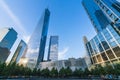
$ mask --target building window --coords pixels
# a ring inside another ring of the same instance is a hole
[[[103,8],[105,12],[108,10],[104,5],[104,8]]]
[[[94,63],[97,63],[96,57],[94,55],[93,59]]]
[[[107,54],[110,59],[114,59],[115,57],[112,52],[113,51],[110,50],[106,51]]]
[[[112,7],[118,11],[120,14],[120,4],[116,3],[115,3],[111,5],[113,6]]]
[[[110,16],[115,22],[117,19],[117,17],[113,14],[111,14]]]
[[[112,13],[111,14],[110,10],[107,10],[106,13],[110,16]]]
[[[117,57],[120,57],[120,48],[118,47],[117,47],[113,48],[113,49]]]
[[[120,45],[120,39],[117,39],[117,40]]]
[[[120,23],[115,24],[115,27],[117,27],[119,31],[120,29]]]
[[[108,59],[105,53],[103,53],[105,52],[101,53],[101,55],[104,61],[107,61]]]
[[[102,59],[100,55],[97,55],[98,62],[102,62]]]

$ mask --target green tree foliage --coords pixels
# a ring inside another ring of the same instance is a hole
[[[61,78],[65,77],[65,69],[63,68],[61,68],[59,72],[59,77],[63,77]]]
[[[120,75],[120,64],[114,64],[114,69],[111,65],[107,65],[104,67],[100,66],[102,65],[96,65],[93,69],[89,70],[87,67],[85,70],[79,69],[75,69],[73,72],[70,67],[64,68],[62,68],[58,71],[57,69],[53,68],[50,70],[48,68],[40,70],[41,69],[34,68],[32,71],[30,68],[26,67],[22,66],[24,65],[19,65],[14,62],[12,63],[7,65],[6,63],[0,63],[0,76],[39,76],[49,78],[47,77],[56,78],[58,77],[63,78],[78,77],[85,77],[91,75],[97,75],[95,76],[102,75],[108,75],[106,74],[110,75],[108,74],[115,75]]]
[[[35,76],[36,76],[37,72],[37,68],[34,68],[32,72],[32,75]]]
[[[110,65],[106,65],[104,68],[106,72],[106,74],[114,74],[114,70],[112,66]]]
[[[91,73],[88,68],[85,68],[84,73],[85,76],[91,75]]]
[[[41,71],[41,76],[45,77],[49,77],[50,76],[50,72],[48,68],[44,69]]]
[[[3,71],[7,68],[5,63],[1,63],[0,61],[0,76],[5,75],[6,72]]]
[[[65,77],[71,77],[72,75],[72,71],[70,67],[67,67],[65,70]]]
[[[115,73],[113,74],[118,75],[120,75],[120,64],[117,63],[115,66],[115,70],[114,71]]]
[[[41,76],[41,70],[39,68],[37,71],[37,76]]]
[[[50,72],[50,77],[54,78],[58,77],[58,70],[54,68],[52,68],[52,70]]]
[[[106,73],[105,69],[103,69],[105,68],[100,65],[96,65],[94,69],[90,69],[92,70],[90,71],[92,75],[105,75]]]
[[[79,69],[75,69],[74,73],[73,71],[73,76],[76,77],[82,77],[84,73],[84,72],[81,68]]]

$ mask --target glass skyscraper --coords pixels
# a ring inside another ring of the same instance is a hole
[[[113,68],[115,63],[120,61],[120,16],[119,18],[120,14],[120,3],[116,0],[83,0],[82,3],[85,9],[88,14],[91,21],[97,32],[97,34],[94,38],[89,41],[85,43],[88,55],[90,56],[91,61],[93,65],[99,64],[104,65],[106,63],[112,64]]]
[[[26,51],[27,49],[27,44],[22,40],[21,40],[13,56],[10,63],[14,63],[13,62],[19,63],[20,58],[21,58]]]
[[[34,68],[36,65],[36,68],[38,64],[39,66],[39,63],[43,61],[45,49],[46,42],[48,29],[50,14],[50,13],[48,9],[45,9],[45,10],[37,25],[37,26],[30,39],[28,43],[28,48],[26,57],[29,58],[28,64],[31,64],[29,63],[34,62]]]
[[[105,27],[109,24],[109,20],[107,18],[97,5],[97,4],[94,3],[94,0],[83,0],[82,3],[91,21],[94,27],[96,32],[100,32],[101,31],[105,28],[107,28]],[[102,17],[101,18],[101,16],[102,16]],[[104,23],[103,24],[103,22],[104,22]]]
[[[0,31],[0,60],[1,62],[5,62],[10,53],[10,50],[15,42],[17,38],[17,32],[12,28],[1,28]]]
[[[52,36],[51,35],[49,44],[48,57],[48,61],[57,61],[58,59],[58,36]]]

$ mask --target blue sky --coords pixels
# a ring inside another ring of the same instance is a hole
[[[40,18],[42,13],[45,8],[49,8],[50,12],[51,12],[49,26],[47,42],[46,49],[45,59],[46,59],[47,53],[48,44],[50,35],[58,35],[59,37],[59,59],[66,59],[72,57],[78,58],[81,57],[85,56],[85,51],[82,37],[85,35],[90,39],[93,37],[94,37],[95,33],[94,29],[81,3],[81,0],[11,0],[0,0],[0,28],[5,27],[14,27],[14,29],[18,32],[20,37],[21,37],[25,40],[29,40],[28,39],[32,33],[36,26],[38,21]],[[14,47],[11,51],[13,51],[11,54],[12,57],[12,55],[15,49],[15,44]]]

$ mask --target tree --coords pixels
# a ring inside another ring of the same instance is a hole
[[[70,67],[67,67],[65,70],[65,75],[66,73],[65,77],[68,77],[72,76],[72,71]]]
[[[106,72],[106,74],[114,74],[114,70],[112,66],[110,65],[106,65],[104,68]]]
[[[88,68],[85,68],[84,73],[85,76],[87,76],[91,74],[91,73]]]
[[[6,74],[5,70],[7,66],[6,63],[1,63],[0,61],[0,76],[6,75]]]
[[[118,63],[114,65],[115,69],[114,70],[114,74],[116,75],[120,75],[120,63],[119,65]]]
[[[62,67],[59,72],[59,77],[60,77],[64,78],[65,76],[65,71],[64,67]]]
[[[32,74],[36,76],[37,74],[37,70],[32,71],[30,68],[27,67],[23,68],[23,69],[22,73],[23,71],[25,76],[30,76]]]
[[[76,68],[73,73],[74,78],[75,77],[79,77],[79,73],[77,68]]]
[[[73,71],[73,76],[76,77],[83,77],[84,73],[83,75],[84,72],[81,68],[79,69],[76,68],[74,72]]]
[[[52,70],[50,72],[50,76],[54,78],[57,77],[58,77],[58,70],[54,68],[52,68]]]
[[[6,75],[10,76],[14,76],[19,75],[16,73],[18,73],[16,69],[17,68],[16,64],[17,66],[16,62],[14,62],[8,65],[7,66],[5,70],[6,74]]]
[[[44,69],[41,71],[41,76],[45,77],[49,77],[50,76],[50,72],[48,68]]]
[[[97,65],[97,70],[96,71],[97,73],[95,74],[100,75],[105,75],[106,73],[105,69],[103,69],[105,68],[100,65]]]
[[[34,68],[32,72],[32,74],[33,76],[37,76],[37,68]]]
[[[41,70],[39,68],[37,71],[37,75],[40,76],[41,76]]]
[[[94,75],[102,75],[106,74],[106,72],[102,66],[101,65],[97,65],[93,68],[95,69],[91,69],[91,74]]]

